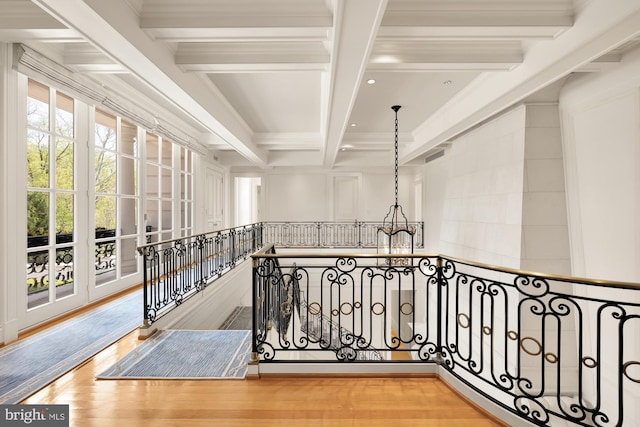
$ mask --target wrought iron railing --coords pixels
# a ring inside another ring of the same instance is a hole
[[[377,244],[377,237],[378,229],[384,225],[380,222],[356,221],[347,222],[281,222],[271,221],[264,223],[264,241],[283,247],[345,248],[375,248]],[[409,222],[409,227],[415,228],[414,243],[414,248],[424,248],[424,222]]]
[[[552,276],[479,264],[441,256],[412,255],[413,265],[395,266],[377,262],[381,255],[311,255],[276,254],[271,250],[254,254],[254,313],[269,311],[282,283],[297,281],[309,301],[304,311],[327,317],[352,334],[341,334],[331,331],[321,342],[313,342],[293,316],[286,335],[269,335],[266,323],[254,320],[253,351],[255,360],[265,363],[279,362],[302,363],[312,361],[359,363],[357,352],[372,347],[383,356],[377,363],[433,363],[494,403],[536,425],[631,426],[640,418],[640,293],[639,285]],[[273,264],[286,274],[275,279]],[[331,348],[329,342],[339,342],[339,349]],[[313,358],[292,357],[314,353]],[[276,310],[288,310],[285,305],[276,305]],[[392,357],[398,351],[409,357]]]
[[[352,331],[336,323],[328,316],[316,311],[309,307],[304,295],[300,289],[295,264],[289,273],[283,273],[277,258],[273,258],[262,266],[270,271],[264,278],[270,283],[257,287],[265,291],[254,296],[265,303],[256,305],[254,312],[254,332],[259,331],[264,334],[275,331],[281,344],[287,346],[288,336],[293,336],[303,340],[311,346],[315,346],[319,349],[334,351],[338,358],[366,361],[382,360],[381,354],[376,350],[368,346],[356,349],[344,347],[343,342],[352,340],[355,336]],[[271,246],[268,253],[275,253],[275,249]],[[264,341],[270,340],[265,334]]]
[[[228,229],[145,245],[137,248],[143,259],[143,280],[144,324],[149,325],[193,295],[202,290],[214,279],[235,267],[237,263],[247,258],[262,246],[262,223]]]
[[[143,257],[143,282],[145,283],[144,324],[149,325],[173,307],[177,306],[188,296],[204,288],[209,281],[259,249],[263,242],[276,242],[280,246],[297,247],[369,248],[376,246],[377,229],[382,223],[357,221],[353,222],[265,222],[155,243],[150,243],[136,248]],[[102,242],[96,245],[96,271],[113,267],[113,242]],[[423,248],[423,222],[413,222],[409,224],[416,229],[416,248]]]
[[[65,286],[74,282],[74,250],[73,246],[63,247],[56,247],[54,263],[50,262],[49,249],[36,250],[49,244],[49,235],[27,236],[27,246],[29,250],[27,254],[27,286],[29,295],[49,291],[49,272],[51,268],[55,268],[55,282],[57,287]],[[97,240],[101,239],[107,239],[115,236],[115,229],[105,230],[95,230],[96,241],[95,246],[94,267],[97,275],[103,274],[116,269],[115,248],[115,240]],[[55,244],[73,243],[73,233],[59,233],[55,235]]]

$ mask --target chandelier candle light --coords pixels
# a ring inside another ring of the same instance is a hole
[[[398,110],[402,107],[399,105],[395,105],[391,107],[395,114],[395,167],[394,171],[395,177],[395,203],[390,206],[389,210],[384,219],[382,227],[378,227],[377,234],[377,243],[378,253],[386,255],[408,254],[412,254],[414,249],[414,244],[413,240],[415,232],[414,227],[409,227],[407,218],[404,213],[402,207],[398,202]],[[385,265],[402,266],[409,265],[411,258],[395,257],[385,257]]]

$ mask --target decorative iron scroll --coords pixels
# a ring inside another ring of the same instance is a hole
[[[28,295],[48,291],[50,279],[49,276],[51,266],[49,260],[49,250],[42,250],[28,253],[27,258],[27,291]],[[54,276],[56,287],[67,285],[73,283],[74,277],[74,270],[73,261],[74,251],[73,247],[55,248],[55,265],[52,267],[55,269]]]
[[[254,354],[262,362],[364,362],[358,356],[361,351],[372,351],[381,356],[376,363],[437,363],[470,388],[497,405],[536,425],[630,426],[640,419],[640,307],[640,286],[606,283],[566,277],[552,277],[515,270],[503,269],[436,256],[412,255],[412,266],[376,266],[375,259],[364,255],[336,256],[279,255],[272,249],[254,256]],[[288,315],[294,312],[284,330],[273,317]]]
[[[298,267],[294,266],[288,273],[283,273],[277,258],[264,262],[257,272],[254,281],[261,284],[254,289],[256,300],[264,303],[257,306],[254,327],[254,334],[262,338],[255,345],[254,352],[261,355],[266,359],[274,359],[276,347],[268,343],[273,332],[278,338],[278,347],[289,350],[303,349],[308,350],[332,351],[338,360],[361,361],[383,360],[381,354],[364,340],[357,338],[353,332],[337,323],[331,317],[322,314],[317,303],[308,304],[298,282],[300,278]],[[343,306],[341,310],[352,310]]]
[[[44,249],[27,252],[27,281],[28,295],[49,290],[49,273],[51,266],[49,262],[49,249]],[[73,247],[55,247],[55,269],[54,278],[57,287],[73,284],[74,268],[74,252]],[[96,274],[100,274],[114,270],[116,265],[115,250],[115,241],[97,241],[95,248],[95,255],[94,262]],[[26,246],[30,249],[48,245],[49,241],[49,235],[28,236]],[[58,233],[55,237],[56,244],[73,243],[73,233]],[[95,230],[95,239],[103,239],[115,236],[115,230]]]

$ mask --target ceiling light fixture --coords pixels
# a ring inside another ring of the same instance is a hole
[[[395,139],[394,143],[395,155],[395,167],[394,171],[395,181],[395,203],[391,205],[387,214],[384,218],[382,227],[378,227],[377,238],[377,245],[378,253],[387,255],[392,254],[408,254],[413,253],[414,248],[414,244],[413,240],[415,232],[415,228],[410,226],[401,206],[398,202],[398,110],[402,107],[399,105],[395,105],[391,107],[395,114]],[[408,266],[412,260],[411,258],[389,257],[384,260],[385,265],[402,266]]]
[[[369,79],[366,81],[368,82],[366,83],[371,85],[375,83],[377,81],[374,79]]]

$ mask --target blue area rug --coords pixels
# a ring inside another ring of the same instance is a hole
[[[79,316],[74,317],[37,334],[0,349],[0,404],[11,404],[19,402],[78,365],[141,325],[142,313],[142,289],[98,307]]]
[[[246,374],[251,348],[251,332],[244,330],[163,330],[156,333],[114,365],[99,375],[97,379],[243,379]]]

